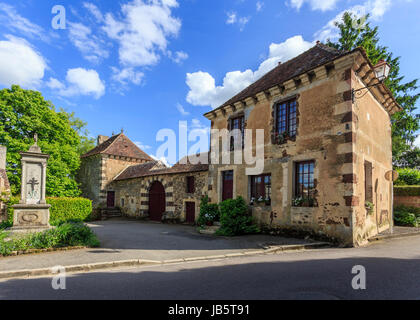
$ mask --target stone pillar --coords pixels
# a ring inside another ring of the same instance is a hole
[[[43,154],[37,144],[37,137],[35,134],[35,144],[31,146],[28,152],[21,152],[22,160],[21,159],[22,167],[21,197],[20,203],[13,206],[14,210],[14,222],[12,231],[25,232],[35,232],[50,228],[49,222],[50,212],[49,213],[50,205],[46,204],[46,175],[47,161],[50,155]]]

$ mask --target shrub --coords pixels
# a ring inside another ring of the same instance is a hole
[[[15,204],[18,204],[20,199],[19,197],[11,197],[8,199],[2,199],[6,205],[7,209],[7,220],[6,220],[1,223],[0,224],[0,230],[12,227],[13,225],[13,210],[12,206]]]
[[[255,233],[260,232],[258,228],[254,223],[254,221],[252,217],[249,213],[248,207],[242,197],[238,197],[237,199],[231,199],[223,201],[219,206],[220,208],[220,217],[221,227],[217,233],[221,235],[230,236],[238,235]]]
[[[63,222],[72,221],[89,221],[91,217],[92,211],[92,204],[91,200],[83,198],[66,198],[47,198],[46,202],[51,205],[50,212],[50,225],[56,226]],[[19,203],[19,197],[12,197],[6,202],[8,214],[8,220],[0,224],[0,230],[11,227],[13,224],[13,211],[12,205]]]
[[[200,212],[199,217],[197,222],[199,226],[203,226],[210,222],[220,221],[220,215],[219,206],[216,204],[211,204],[210,205],[208,196],[206,196],[201,199],[200,206]]]
[[[394,196],[420,196],[420,185],[416,186],[394,186]]]
[[[65,247],[78,246],[99,247],[99,241],[96,236],[89,227],[80,222],[66,222],[53,229],[48,230],[39,233],[26,235],[19,238],[14,238],[9,241],[3,241],[7,236],[7,232],[0,232],[0,255],[9,255],[14,251],[23,251],[31,249],[41,249]]]
[[[420,170],[414,169],[405,168],[403,169],[396,169],[399,174],[399,178],[396,180],[395,185],[420,185]]]
[[[398,206],[394,208],[394,220],[396,225],[403,226],[419,227],[420,223],[420,208],[411,207],[403,206]]]
[[[90,219],[92,212],[92,204],[91,200],[83,198],[47,198],[47,203],[51,205],[50,212],[50,225],[58,225],[61,223],[68,221],[87,221]]]

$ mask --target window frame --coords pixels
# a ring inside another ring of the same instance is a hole
[[[315,160],[307,160],[303,161],[295,162],[294,188],[294,197],[296,198],[300,197],[303,199],[314,199],[315,192],[316,190],[314,173],[316,164]],[[299,177],[300,179],[301,172],[300,168],[305,165],[309,165],[309,169],[307,173],[304,169],[302,174],[303,178],[301,183]],[[305,192],[302,187],[302,191],[300,187],[305,185],[305,176],[308,176],[307,180],[308,184],[313,186],[307,188],[309,189]],[[312,179],[310,178],[312,174]]]
[[[268,191],[269,189],[268,199],[271,200],[272,190],[272,177],[271,173],[265,173],[267,174],[263,174],[254,176],[250,176],[250,197],[255,199],[256,200],[257,200],[262,196],[265,201],[267,198],[267,187],[269,186]],[[265,178],[269,177],[269,183],[265,182]],[[261,182],[257,183],[256,182],[257,179],[261,179]]]
[[[195,192],[195,177],[193,176],[187,176],[186,179],[186,190],[187,188],[186,192],[190,194],[196,193]]]
[[[245,115],[241,114],[228,119],[228,124],[229,132],[230,134],[233,130],[237,129],[241,131],[242,149],[244,149],[244,145],[245,139],[244,141],[245,129]],[[234,145],[236,141],[234,137],[230,135],[229,145],[229,149],[230,151],[234,151],[235,149],[235,145]],[[238,122],[239,128],[233,128],[233,124],[235,120],[239,120]]]
[[[294,138],[297,136],[297,132],[298,122],[297,123],[298,115],[298,108],[297,99],[298,98],[294,97],[287,100],[282,101],[275,104],[275,118],[274,127],[276,136],[285,135],[290,138]],[[284,112],[280,112],[281,108],[284,109]],[[280,133],[280,127],[282,131]]]

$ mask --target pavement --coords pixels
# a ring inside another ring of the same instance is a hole
[[[381,241],[364,248],[329,248],[287,253],[246,256],[234,258],[173,264],[164,264],[106,270],[99,272],[72,274],[68,275],[65,282],[66,290],[53,290],[51,277],[41,277],[37,278],[0,280],[0,300],[11,299],[52,299],[56,300],[67,299],[105,299],[109,300],[130,299],[200,300],[238,300],[259,299],[263,300],[294,299],[302,300],[317,299],[333,300],[356,299],[420,299],[420,235],[405,238]],[[355,290],[352,286],[353,279],[356,275],[352,273],[353,266],[364,266],[366,273],[366,290]]]
[[[369,239],[370,242],[383,240],[388,239],[400,238],[412,236],[420,235],[420,228],[411,227],[395,226],[394,226],[392,234],[390,230],[391,229],[386,230],[375,236]]]
[[[259,253],[270,248],[276,249],[282,246],[289,249],[295,249],[311,243],[305,240],[265,235],[252,235],[230,238],[199,234],[195,227],[184,225],[161,224],[150,222],[119,220],[109,220],[89,224],[101,242],[101,247],[76,250],[54,252],[30,255],[25,255],[0,258],[0,275],[6,273],[3,277],[8,277],[7,272],[47,269],[60,265],[65,267],[76,266],[73,270],[86,269],[97,269],[108,266],[108,262],[122,261],[124,265],[134,265],[152,262],[158,263],[175,261],[179,260],[202,259],[211,256],[216,258],[222,256]],[[85,269],[83,265],[95,265]],[[22,272],[16,275],[24,275],[29,273]],[[47,274],[41,272],[37,274]]]

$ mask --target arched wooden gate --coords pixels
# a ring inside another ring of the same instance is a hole
[[[158,181],[156,181],[152,183],[152,184],[149,191],[149,216],[150,220],[155,221],[162,221],[162,216],[165,211],[166,207],[165,190],[163,184]]]

